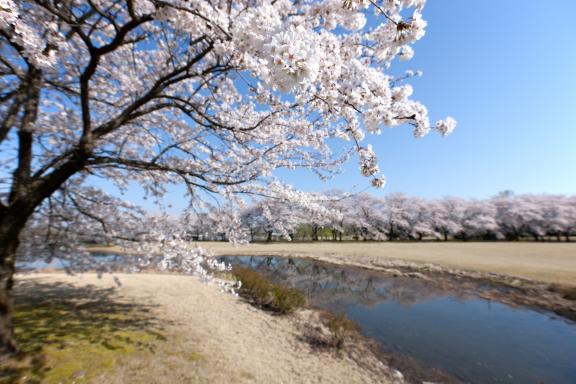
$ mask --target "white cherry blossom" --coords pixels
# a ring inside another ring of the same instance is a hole
[[[0,174],[0,305],[11,307],[11,290],[16,260],[33,254],[48,258],[55,253],[68,254],[70,270],[113,270],[121,265],[100,265],[80,249],[89,234],[108,243],[135,243],[164,260],[131,258],[124,268],[136,269],[145,264],[208,276],[206,254],[186,247],[187,235],[170,217],[151,217],[94,186],[111,184],[124,193],[133,184],[138,184],[152,201],[161,202],[172,185],[185,185],[191,211],[203,213],[205,201],[219,201],[220,229],[240,243],[246,236],[239,209],[248,197],[259,196],[290,200],[319,217],[326,215],[317,199],[294,190],[275,179],[276,169],[311,169],[324,181],[341,170],[343,164],[356,153],[360,157],[361,171],[375,187],[384,185],[369,139],[385,127],[408,126],[418,138],[429,132],[431,125],[426,107],[414,99],[407,78],[399,81],[390,74],[395,61],[412,57],[411,44],[424,36],[426,23],[422,18],[423,0],[356,0],[338,1],[244,0],[225,2],[186,0],[0,0],[0,150],[2,154]],[[12,334],[0,334],[1,354],[13,348]],[[438,132],[448,134],[456,125],[451,118],[436,124]],[[9,329],[10,319],[8,314],[1,314],[0,329]],[[342,138],[344,148],[333,143]]]

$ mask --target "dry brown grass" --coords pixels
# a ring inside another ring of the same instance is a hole
[[[369,368],[361,366],[349,356],[338,357],[328,353],[320,353],[301,338],[300,312],[287,316],[278,316],[258,309],[231,295],[219,292],[216,287],[205,284],[190,276],[142,274],[118,275],[123,285],[117,289],[110,275],[99,279],[93,274],[70,276],[61,273],[45,274],[18,276],[18,282],[32,288],[36,285],[43,288],[42,292],[52,291],[50,287],[66,287],[66,291],[77,295],[79,300],[86,300],[84,292],[107,292],[107,301],[98,301],[105,308],[118,304],[147,308],[146,318],[161,328],[165,339],[153,343],[153,348],[128,354],[118,348],[114,350],[122,355],[103,369],[93,370],[89,359],[79,364],[73,353],[67,353],[69,361],[61,360],[54,368],[72,365],[75,367],[61,374],[58,383],[232,383],[341,383],[344,377],[346,383],[392,383],[390,370],[372,356],[364,353],[363,360],[371,362]],[[102,320],[98,317],[82,316],[82,330],[70,335],[63,326],[58,328],[67,341],[73,336],[90,343],[102,344],[102,337],[108,339],[112,331],[102,327],[102,336],[96,332],[96,337],[86,337],[85,329],[91,331],[101,323],[91,323],[89,319]],[[133,326],[130,311],[121,311],[123,317],[113,323],[118,327]],[[44,331],[37,327],[31,327],[32,332]],[[58,302],[62,295],[61,291],[53,300]],[[67,342],[62,351],[69,351]],[[52,326],[44,330],[52,333]],[[68,319],[75,320],[78,316]]]
[[[225,242],[202,242],[197,244],[212,250],[219,255],[264,255],[309,256],[333,262],[369,265],[375,262],[389,260],[405,260],[420,263],[433,263],[449,268],[497,273],[552,283],[576,286],[576,243],[491,242],[423,242],[419,243],[371,242],[342,242],[284,243],[254,244],[237,247]]]

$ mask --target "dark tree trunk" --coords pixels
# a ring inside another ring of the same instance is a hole
[[[311,240],[314,241],[318,241],[319,239],[319,227],[313,226],[312,229]]]
[[[0,244],[0,334],[0,361],[4,356],[16,354],[17,350],[17,346],[13,330],[12,317],[14,302],[12,289],[13,287],[13,278],[15,270],[15,253],[19,242],[15,240],[10,242],[7,241]]]
[[[394,231],[394,225],[392,224],[390,224],[390,230],[388,232],[388,240],[390,241],[394,241],[396,235]]]
[[[16,341],[14,335],[14,330],[12,320],[14,305],[13,291],[16,253],[19,243],[19,236],[25,225],[27,217],[25,212],[19,215],[14,215],[6,211],[0,213],[0,361],[7,356],[14,355],[18,350]]]
[[[18,182],[12,190],[8,199],[9,206],[0,205],[0,360],[10,355],[14,355],[18,350],[14,334],[12,319],[14,304],[13,289],[16,258],[16,252],[20,242],[20,236],[28,220],[42,201],[56,190],[70,177],[83,167],[83,160],[80,156],[66,163],[45,178],[43,182],[38,184],[38,188],[33,190],[27,185],[26,180]]]

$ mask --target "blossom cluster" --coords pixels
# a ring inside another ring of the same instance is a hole
[[[317,217],[338,216],[315,197],[296,191],[275,180],[276,169],[309,169],[325,181],[341,170],[344,163],[357,154],[361,172],[376,188],[385,185],[370,139],[387,127],[408,126],[417,138],[426,135],[433,125],[442,136],[450,133],[457,123],[450,117],[431,125],[427,108],[414,98],[409,79],[422,73],[410,69],[402,79],[393,77],[391,68],[400,60],[410,60],[414,54],[413,43],[425,36],[424,0],[320,0],[315,2],[284,0],[241,0],[234,2],[209,2],[198,0],[63,1],[0,0],[0,82],[3,90],[0,106],[2,165],[0,169],[1,203],[8,213],[22,205],[35,207],[25,238],[35,247],[41,245],[40,228],[71,237],[70,246],[80,244],[85,235],[72,235],[78,227],[85,233],[101,228],[103,240],[134,238],[145,244],[159,243],[166,256],[161,267],[199,273],[207,268],[205,254],[185,247],[186,235],[176,231],[168,219],[157,217],[145,236],[134,229],[128,237],[118,227],[139,228],[141,212],[95,188],[94,179],[106,179],[124,194],[136,182],[151,200],[161,203],[172,185],[184,184],[191,210],[203,211],[202,203],[214,197],[220,202],[218,226],[238,243],[247,237],[238,213],[247,196],[264,196],[293,202]],[[263,210],[270,219],[276,215],[271,204]],[[34,143],[31,151],[18,150]],[[38,194],[24,192],[36,188]]]
[[[363,176],[367,176],[366,177],[374,175],[379,172],[379,168],[377,163],[376,156],[373,150],[371,145],[369,145],[365,148],[361,148],[359,151],[360,165],[360,170]]]

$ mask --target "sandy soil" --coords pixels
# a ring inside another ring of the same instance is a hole
[[[214,287],[187,276],[144,274],[116,275],[123,285],[115,290],[119,300],[145,303],[155,306],[157,314],[166,324],[170,336],[158,353],[144,361],[124,362],[120,368],[99,378],[98,383],[177,383],[181,382],[218,383],[394,383],[393,373],[372,355],[364,353],[362,366],[358,365],[350,356],[314,350],[302,337],[301,323],[309,322],[314,313],[306,309],[293,316],[285,317],[276,316],[253,307],[232,295],[221,293]],[[92,285],[98,288],[116,287],[111,275],[99,279],[93,274],[72,276],[56,273],[51,274],[18,275],[18,280],[64,283],[81,286]],[[201,357],[190,360],[182,359],[188,352]]]
[[[225,242],[199,242],[198,245],[209,249],[219,255],[283,255],[315,257],[322,260],[340,263],[364,265],[371,265],[390,260],[405,260],[420,263],[434,263],[443,267],[501,274],[545,282],[576,286],[576,243],[564,243],[500,242],[494,243],[469,242],[465,243],[455,242],[393,243],[389,242],[377,243],[339,243],[335,242],[251,244],[246,246],[234,246]]]

